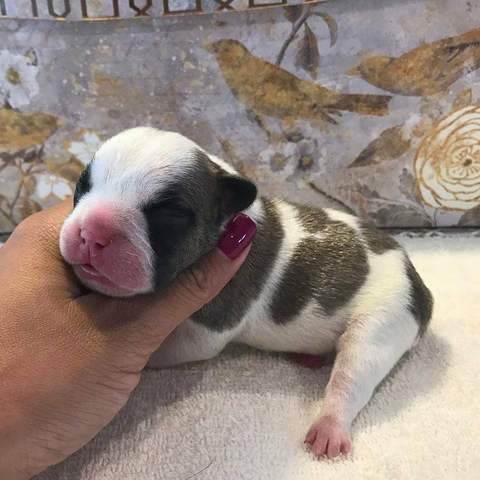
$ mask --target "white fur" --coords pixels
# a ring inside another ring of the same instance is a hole
[[[122,208],[118,209],[122,216],[121,219],[122,223],[129,226],[123,230],[125,235],[131,243],[135,245],[137,249],[141,254],[139,257],[143,264],[144,270],[149,276],[148,280],[145,284],[145,288],[135,293],[145,293],[149,291],[153,288],[153,259],[154,255],[148,238],[146,221],[144,216],[138,208],[136,204],[132,204],[107,188],[98,188],[98,178],[97,180],[97,188],[92,188],[92,190],[84,195],[73,211],[67,218],[62,227],[59,244],[61,254],[65,257],[67,248],[66,236],[63,234],[73,223],[78,221],[81,223],[91,208],[103,203],[106,200]],[[105,187],[102,181],[102,187]]]
[[[151,358],[150,366],[169,366],[181,363],[211,358],[221,352],[227,343],[234,341],[267,350],[288,351],[318,354],[330,351],[335,348],[338,352],[331,378],[327,388],[322,415],[333,415],[348,426],[370,398],[375,388],[407,350],[414,344],[419,328],[408,308],[409,284],[404,265],[404,251],[392,250],[379,255],[368,253],[369,271],[367,279],[360,289],[347,304],[333,315],[326,315],[313,300],[293,319],[284,325],[279,325],[270,318],[270,306],[275,293],[296,248],[303,239],[312,235],[302,228],[296,207],[279,200],[274,200],[284,233],[278,256],[258,298],[254,300],[237,326],[220,334],[190,320],[183,323]],[[200,147],[179,134],[147,128],[138,128],[124,132],[105,143],[97,153],[92,170],[93,189],[79,203],[75,213],[80,216],[90,203],[102,198],[115,199],[130,206],[132,210],[146,202],[171,179],[179,179],[189,174],[193,150]],[[351,215],[330,209],[325,209],[329,217],[359,231],[359,220]],[[142,244],[146,242],[145,226],[139,216],[132,215],[133,233]],[[245,212],[258,222],[267,214],[258,200]],[[210,156],[215,163],[229,173],[235,173],[234,169],[219,158]]]
[[[326,353],[336,348],[337,356],[330,380],[326,390],[321,416],[335,415],[348,427],[359,412],[370,399],[376,387],[400,359],[415,343],[419,327],[407,308],[409,297],[409,284],[405,271],[403,250],[392,250],[379,255],[368,253],[369,273],[366,281],[354,297],[333,315],[326,315],[313,300],[296,317],[284,325],[279,325],[270,318],[270,303],[295,249],[304,238],[312,235],[305,231],[298,219],[295,207],[279,200],[274,200],[284,232],[284,236],[276,262],[258,297],[250,306],[239,325],[232,330],[215,333],[188,320],[151,359],[150,366],[161,367],[189,361],[207,359],[215,356],[230,342],[244,343],[264,350],[301,352],[313,354]],[[328,209],[328,215],[333,220],[341,221],[358,230],[358,220],[353,216]]]
[[[334,414],[341,417],[348,426],[371,397],[375,388],[393,367],[402,355],[412,347],[418,334],[418,324],[407,309],[410,285],[404,270],[404,252],[400,250],[388,251],[380,255],[369,253],[368,258],[370,270],[366,282],[346,306],[330,316],[323,313],[316,302],[309,303],[297,317],[284,325],[275,324],[268,314],[272,296],[296,246],[309,234],[303,230],[293,206],[277,200],[277,210],[280,216],[285,236],[277,261],[263,291],[244,318],[245,329],[234,340],[267,350],[303,352],[313,354],[326,353],[337,347],[337,358],[327,390],[322,415]],[[329,209],[327,213],[331,219],[343,222],[358,230],[358,220],[353,216]]]
[[[234,168],[223,160],[218,157],[213,155],[209,155],[210,159],[224,170],[229,173],[233,174],[238,173]],[[205,154],[206,152],[208,156],[208,154],[206,151]]]
[[[349,425],[371,397],[375,388],[394,366],[404,353],[412,347],[417,337],[419,326],[407,308],[410,288],[404,265],[404,252],[400,250],[392,250],[379,255],[369,253],[369,274],[365,283],[349,303],[345,310],[348,314],[349,324],[344,333],[338,338],[337,355],[333,371],[326,391],[325,400],[322,411],[322,415],[339,414]]]
[[[219,354],[227,344],[234,340],[243,325],[238,325],[233,329],[219,333],[215,332],[204,326],[191,320],[186,320],[163,342],[162,347],[158,350],[150,357],[149,366],[157,368],[163,368],[172,366],[183,363],[210,359]]]
[[[141,258],[145,265],[145,271],[151,274],[146,290],[153,288],[153,252],[148,237],[145,218],[141,211],[142,206],[146,204],[168,185],[189,175],[189,170],[193,169],[194,150],[203,150],[190,140],[179,133],[159,130],[148,127],[137,127],[122,132],[106,141],[95,154],[95,160],[91,165],[90,179],[92,186],[90,191],[83,195],[76,207],[64,224],[63,230],[76,221],[81,221],[93,206],[108,202],[115,205],[122,214],[121,221],[129,226],[124,229],[125,236],[141,251]],[[209,156],[212,161],[229,173],[236,173],[235,169],[217,157]],[[248,210],[249,215],[256,221],[261,212],[258,200]],[[66,244],[64,236],[60,234],[60,250],[64,255]]]
[[[358,218],[351,215],[347,213],[329,208],[324,208],[325,212],[327,213],[331,220],[338,221],[344,223],[349,226],[355,230],[358,230],[359,225],[358,224]]]
[[[279,214],[284,234],[280,250],[270,274],[259,297],[253,302],[244,317],[243,322],[245,327],[237,339],[237,341],[262,349],[287,351],[292,350],[292,343],[298,339],[298,335],[291,336],[288,328],[284,329],[275,324],[270,317],[270,304],[277,288],[295,250],[305,233],[296,219],[297,213],[296,208],[282,201],[275,201],[275,205]],[[298,322],[291,322],[292,325]],[[290,328],[297,328],[295,325]]]
[[[146,203],[160,190],[167,184],[187,174],[192,164],[192,157],[196,144],[180,134],[173,132],[162,131],[147,127],[139,127],[124,131],[104,143],[97,152],[92,166],[91,177],[94,191],[96,186],[106,198],[119,198],[131,205],[141,205]]]

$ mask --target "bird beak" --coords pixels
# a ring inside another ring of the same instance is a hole
[[[361,74],[359,66],[357,66],[350,69],[346,72],[347,75],[352,76],[361,76]]]

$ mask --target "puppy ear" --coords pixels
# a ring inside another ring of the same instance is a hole
[[[250,181],[237,175],[227,174],[226,173],[221,175],[219,180],[221,196],[221,212],[227,217],[239,212],[249,207],[254,201],[257,195],[257,187]]]

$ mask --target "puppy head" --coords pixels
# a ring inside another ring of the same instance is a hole
[[[234,214],[249,207],[256,197],[256,186],[238,175],[232,168],[218,159],[212,159],[194,143],[179,134],[141,127],[124,131],[103,144],[78,180],[74,197],[74,209],[63,225],[60,235],[60,251],[82,283],[92,289],[111,296],[130,296],[166,286],[179,273],[216,245],[224,223]]]

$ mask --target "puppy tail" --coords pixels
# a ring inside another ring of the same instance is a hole
[[[434,303],[433,296],[431,292],[425,284],[409,259],[407,257],[406,262],[406,271],[410,284],[410,301],[408,307],[419,326],[419,336],[422,336],[425,332],[430,322],[432,316]]]

